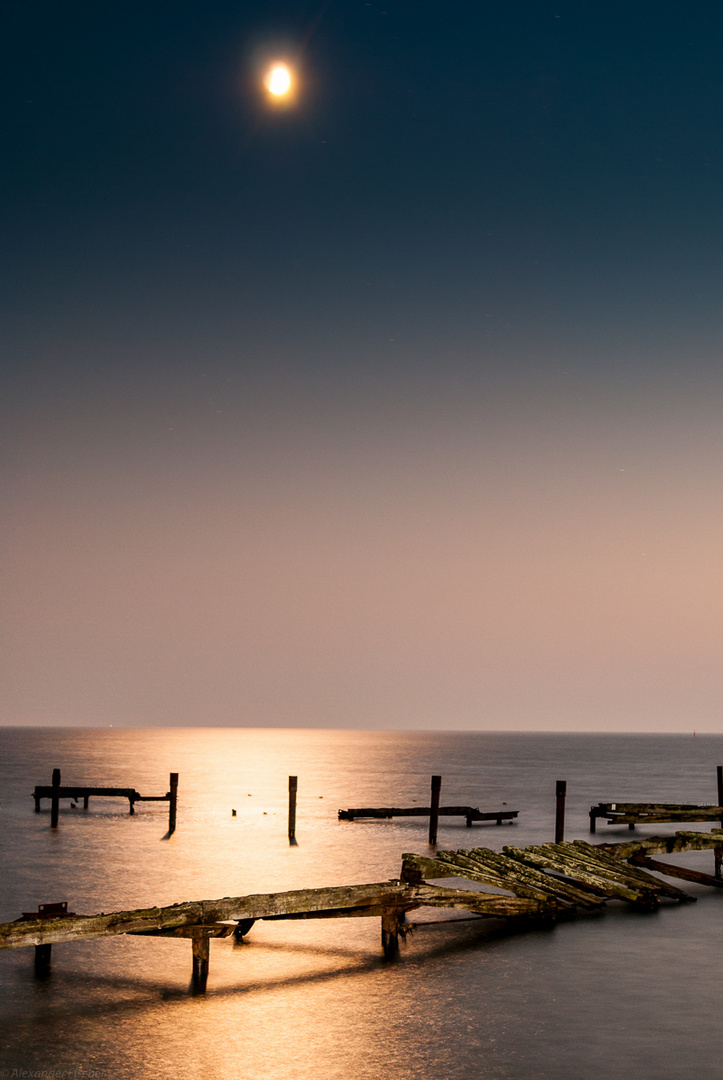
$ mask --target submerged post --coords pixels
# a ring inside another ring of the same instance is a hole
[[[289,792],[288,827],[288,832],[289,844],[292,846],[298,846],[295,835],[296,815],[296,807],[298,778],[295,776],[289,776],[288,780]]]
[[[382,945],[383,952],[385,959],[390,960],[396,957],[399,951],[399,936],[401,924],[404,918],[404,914],[395,908],[384,908],[381,917]]]
[[[174,833],[176,826],[177,802],[178,777],[179,773],[170,773],[169,792],[169,819],[168,830],[169,834]],[[133,804],[131,801],[131,812],[133,812]]]
[[[437,834],[439,811],[441,784],[441,776],[437,775],[433,775],[431,779],[431,803],[429,829],[429,844],[435,846],[437,841]]]
[[[35,946],[34,953],[34,970],[36,977],[44,977],[49,974],[51,963],[51,956],[52,944],[41,944]]]
[[[56,828],[58,824],[59,810],[59,793],[61,776],[60,769],[54,769],[52,775],[51,811],[51,828]]]
[[[204,993],[206,989],[209,967],[210,945],[210,935],[206,932],[193,933],[192,940],[192,954],[193,958],[192,985],[194,993]]]
[[[555,843],[560,843],[564,840],[565,820],[566,781],[558,780],[556,783],[556,810],[555,833]]]

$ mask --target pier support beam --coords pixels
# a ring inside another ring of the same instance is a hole
[[[296,817],[296,807],[298,780],[297,776],[289,776],[288,780],[289,790],[288,825],[288,836],[290,846],[298,846],[295,835]]]
[[[405,914],[397,908],[385,908],[382,913],[381,922],[382,948],[385,959],[390,960],[395,958],[399,952],[399,939],[400,929],[405,918]]]
[[[194,993],[204,993],[206,989],[209,969],[210,945],[209,932],[200,931],[193,934],[192,939],[192,988]]]
[[[52,944],[35,945],[34,954],[34,969],[36,977],[42,978],[47,976],[50,973]]]

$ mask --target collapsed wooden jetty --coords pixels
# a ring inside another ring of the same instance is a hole
[[[604,819],[609,824],[628,824],[630,831],[634,830],[636,824],[646,824],[718,821],[723,824],[723,805],[710,805],[654,803],[609,802],[590,807],[590,832],[595,834],[597,819]]]
[[[25,913],[20,920],[0,925],[0,949],[35,945],[36,970],[48,969],[52,944],[123,934],[192,938],[192,986],[199,993],[206,988],[211,937],[244,936],[256,920],[303,919],[349,917],[380,917],[383,954],[389,959],[396,954],[408,912],[423,906],[462,910],[483,918],[551,925],[564,913],[600,909],[610,900],[623,901],[639,911],[655,910],[663,899],[680,903],[697,899],[649,871],[721,888],[720,854],[723,849],[723,829],[708,833],[678,832],[673,836],[595,846],[582,840],[518,847],[505,846],[501,853],[485,848],[437,852],[432,858],[411,853],[402,856],[401,878],[377,883],[222,898],[88,916],[71,914],[56,905],[44,905],[37,915]],[[651,854],[681,852],[714,848],[716,855],[716,875],[710,875],[650,859]],[[494,888],[496,892],[453,888],[433,883],[451,877]]]
[[[604,819],[610,824],[627,824],[631,831],[639,824],[645,824],[717,821],[723,826],[723,766],[718,765],[716,770],[717,776],[717,805],[709,805],[645,802],[601,802],[589,809],[590,832],[595,834],[597,819]]]
[[[430,817],[432,813],[432,807],[424,807],[402,808],[392,807],[388,808],[355,808],[338,810],[338,820],[353,821],[358,818],[387,819],[397,817]],[[518,816],[519,811],[504,810],[498,811],[481,811],[477,808],[466,806],[440,806],[437,811],[438,816],[457,816],[466,818],[466,826],[471,826],[473,822],[486,821],[495,821],[497,825],[501,825],[504,821],[511,821]]]
[[[434,774],[431,778],[431,805],[427,807],[399,808],[394,807],[378,808],[355,808],[338,811],[338,819],[352,821],[358,818],[366,818],[387,819],[395,817],[429,817],[429,843],[435,846],[437,839],[438,820],[440,816],[465,816],[467,827],[471,826],[474,821],[496,821],[496,825],[502,825],[503,820],[513,821],[520,812],[505,810],[482,813],[478,808],[469,806],[440,806],[440,798],[442,777]]]
[[[61,769],[53,769],[51,785],[36,785],[33,792],[36,813],[41,811],[41,799],[51,799],[51,828],[57,827],[58,823],[60,799],[69,799],[73,806],[82,799],[84,811],[88,809],[90,797],[128,798],[129,802],[129,814],[135,814],[135,802],[169,802],[169,833],[174,832],[176,825],[178,782],[178,773],[170,773],[169,789],[164,795],[156,796],[141,795],[135,788],[79,785],[61,785]]]

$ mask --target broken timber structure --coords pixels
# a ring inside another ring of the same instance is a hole
[[[432,807],[392,808],[355,808],[338,811],[338,820],[344,820],[353,821],[357,818],[367,818],[386,819],[394,817],[430,817],[432,813]],[[496,821],[496,825],[501,825],[504,819],[511,821],[518,816],[519,811],[512,811],[508,810],[483,812],[476,808],[465,806],[440,806],[437,811],[438,816],[456,816],[465,817],[467,826],[471,826],[474,821]]]
[[[104,797],[125,798],[129,799],[129,814],[135,814],[135,802],[169,802],[169,834],[174,832],[176,826],[178,779],[178,773],[170,773],[168,793],[160,796],[143,796],[133,788],[74,785],[61,786],[61,776],[60,769],[53,769],[51,785],[36,785],[33,794],[36,812],[40,812],[42,799],[51,799],[51,827],[56,828],[58,823],[60,799],[69,799],[74,806],[82,797],[84,810],[88,810],[90,797]]]
[[[637,824],[646,824],[718,821],[723,824],[723,806],[659,803],[602,802],[591,807],[589,812],[591,833],[596,833],[596,822],[598,818],[606,819],[607,824],[627,824],[631,832]]]
[[[209,943],[211,937],[244,936],[257,919],[264,920],[380,916],[383,953],[389,959],[397,953],[399,935],[404,934],[406,913],[421,906],[464,910],[480,917],[552,925],[563,912],[601,909],[608,900],[621,900],[642,911],[654,910],[664,898],[681,903],[697,899],[647,871],[721,888],[720,857],[723,829],[710,833],[677,832],[674,836],[595,846],[580,840],[519,848],[507,845],[501,853],[484,848],[437,852],[434,857],[404,854],[400,879],[371,884],[314,889],[226,898],[89,916],[67,913],[67,905],[41,905],[38,914],[25,913],[20,920],[0,925],[0,949],[35,946],[36,972],[48,971],[52,944],[123,934],[189,937],[192,942],[194,991],[205,991],[209,961]],[[716,854],[715,876],[651,859],[651,855],[713,848]],[[429,882],[461,877],[506,893],[450,888]]]

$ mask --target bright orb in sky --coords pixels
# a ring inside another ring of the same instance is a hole
[[[279,63],[272,66],[267,73],[265,80],[265,85],[269,93],[277,97],[282,97],[288,94],[291,89],[292,81],[291,72],[287,66]]]

